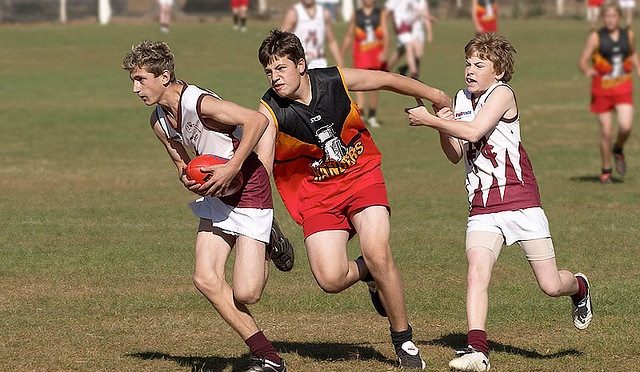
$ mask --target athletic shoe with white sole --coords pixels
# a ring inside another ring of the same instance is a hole
[[[399,368],[404,369],[426,369],[426,363],[421,357],[419,350],[415,344],[411,341],[407,341],[402,344],[400,348],[396,350],[398,360]]]
[[[590,292],[590,285],[587,278],[584,274],[580,273],[576,273],[574,277],[583,279],[586,285],[586,294],[580,301],[576,302],[572,301],[572,309],[573,321],[574,325],[577,329],[582,330],[586,329],[589,325],[593,317],[593,313]]]
[[[290,271],[294,265],[294,250],[292,245],[289,240],[285,237],[274,218],[272,225],[270,236],[270,242],[267,244],[266,249],[272,261],[277,269],[284,272]]]
[[[280,365],[272,361],[267,359],[257,358],[251,358],[251,362],[249,366],[244,372],[287,372],[286,364],[283,359]]]
[[[367,123],[370,127],[374,128],[378,128],[381,127],[381,124],[380,124],[375,116],[374,116],[367,118]]]
[[[466,348],[456,351],[457,357],[449,362],[449,368],[460,371],[490,371],[490,363],[488,357],[483,353],[475,349],[471,345]]]

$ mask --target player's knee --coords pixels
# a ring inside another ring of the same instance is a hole
[[[233,294],[235,300],[243,304],[249,305],[257,303],[261,298],[262,292],[259,290],[254,290],[247,288],[242,288],[238,289],[234,289]]]
[[[539,283],[540,289],[547,295],[551,297],[560,297],[562,294],[562,290],[559,284],[551,283]]]
[[[332,279],[324,277],[326,278],[316,278],[316,280],[321,289],[326,293],[337,293],[341,292],[344,288],[343,282],[335,278]]]

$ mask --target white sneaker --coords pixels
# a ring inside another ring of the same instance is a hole
[[[572,302],[572,313],[574,325],[577,329],[582,330],[586,329],[589,325],[593,317],[593,313],[590,294],[590,285],[587,278],[583,273],[577,273],[573,276],[581,278],[585,281],[586,285],[586,294],[584,298],[577,303]]]
[[[368,124],[373,128],[377,128],[381,126],[379,122],[377,121],[376,117],[372,116],[367,121]]]
[[[462,371],[490,371],[490,363],[488,357],[483,353],[475,349],[471,346],[467,346],[469,347],[456,351],[457,357],[449,362],[449,367],[452,369]]]

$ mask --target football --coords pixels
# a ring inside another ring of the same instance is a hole
[[[229,161],[228,159],[210,154],[203,154],[192,159],[188,164],[186,170],[186,175],[189,180],[193,180],[201,185],[208,181],[212,173],[202,172],[200,167],[207,167],[213,165],[223,164]],[[242,172],[238,172],[227,189],[222,193],[216,196],[227,196],[235,194],[241,189],[243,182]]]

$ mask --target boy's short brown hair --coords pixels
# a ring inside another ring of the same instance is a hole
[[[306,64],[304,49],[298,37],[291,32],[278,30],[271,30],[268,36],[264,40],[258,50],[258,58],[263,67],[265,67],[276,58],[286,57],[291,60],[296,64],[302,59],[304,59]]]
[[[138,44],[131,47],[131,51],[126,54],[122,62],[121,67],[130,72],[136,68],[144,68],[157,77],[166,70],[170,73],[170,82],[175,82],[175,58],[168,45],[163,42],[153,42],[148,40],[144,40]]]
[[[505,73],[500,80],[506,83],[510,81],[515,71],[514,68],[515,63],[514,58],[516,51],[506,38],[496,33],[485,33],[476,37],[467,43],[464,49],[465,54],[465,58],[469,58],[475,54],[481,59],[492,61],[496,73]]]

